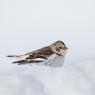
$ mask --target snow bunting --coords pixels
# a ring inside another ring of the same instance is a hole
[[[50,66],[62,66],[66,53],[67,48],[68,49],[65,44],[64,42],[60,41],[56,41],[56,42],[46,47],[44,47],[40,49],[27,53],[23,55],[9,55],[6,57],[14,57],[18,58],[18,60],[12,63],[17,63],[18,65],[34,63],[35,64],[40,64]]]

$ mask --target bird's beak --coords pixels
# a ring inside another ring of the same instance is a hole
[[[66,47],[65,46],[65,50],[68,50],[70,48]]]

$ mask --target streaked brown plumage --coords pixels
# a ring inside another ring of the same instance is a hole
[[[47,63],[49,63],[53,61],[54,62],[56,62],[52,60],[54,59],[54,60],[59,58],[59,59],[64,57],[65,53],[68,48],[66,47],[65,43],[62,42],[62,41],[58,41],[46,47],[44,47],[40,49],[27,53],[26,54],[17,56],[18,55],[14,56],[16,55],[10,55],[6,57],[15,57],[20,59],[12,63],[18,63],[19,65],[23,64],[32,63],[44,63],[42,62]],[[53,55],[55,55],[55,58],[51,59],[53,58],[49,58]]]
[[[26,56],[29,55],[29,56],[25,58],[27,59],[31,59],[40,58],[38,57],[45,59],[47,59],[50,55],[54,53],[50,47],[45,47],[43,48],[42,48],[38,50],[25,54]]]

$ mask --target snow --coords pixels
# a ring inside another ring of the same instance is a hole
[[[95,68],[94,70],[95,64],[95,60],[90,60],[88,61],[80,62],[76,64],[65,64],[63,65],[65,66],[56,68],[58,67],[53,68],[41,66],[21,66],[21,67],[14,65],[16,66],[11,66],[11,67],[7,69],[2,71],[0,74],[0,95],[35,95],[77,95],[95,95]]]
[[[95,95],[95,41],[94,43],[95,37],[95,11],[94,13],[95,7],[95,1],[93,0],[46,0],[48,1],[42,0],[1,0],[0,3],[0,95]],[[55,68],[41,66],[29,65],[23,65],[19,66],[15,64],[11,64],[11,62],[15,60],[6,58],[7,55],[12,54],[16,55],[17,54],[23,54],[42,47],[48,45],[57,40],[61,40],[65,42],[69,49],[66,55],[65,61],[62,67]]]

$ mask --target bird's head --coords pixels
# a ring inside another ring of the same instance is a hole
[[[65,43],[61,41],[58,41],[50,45],[51,49],[52,47],[53,53],[54,51],[57,55],[62,56],[65,54],[68,49],[65,44]]]

